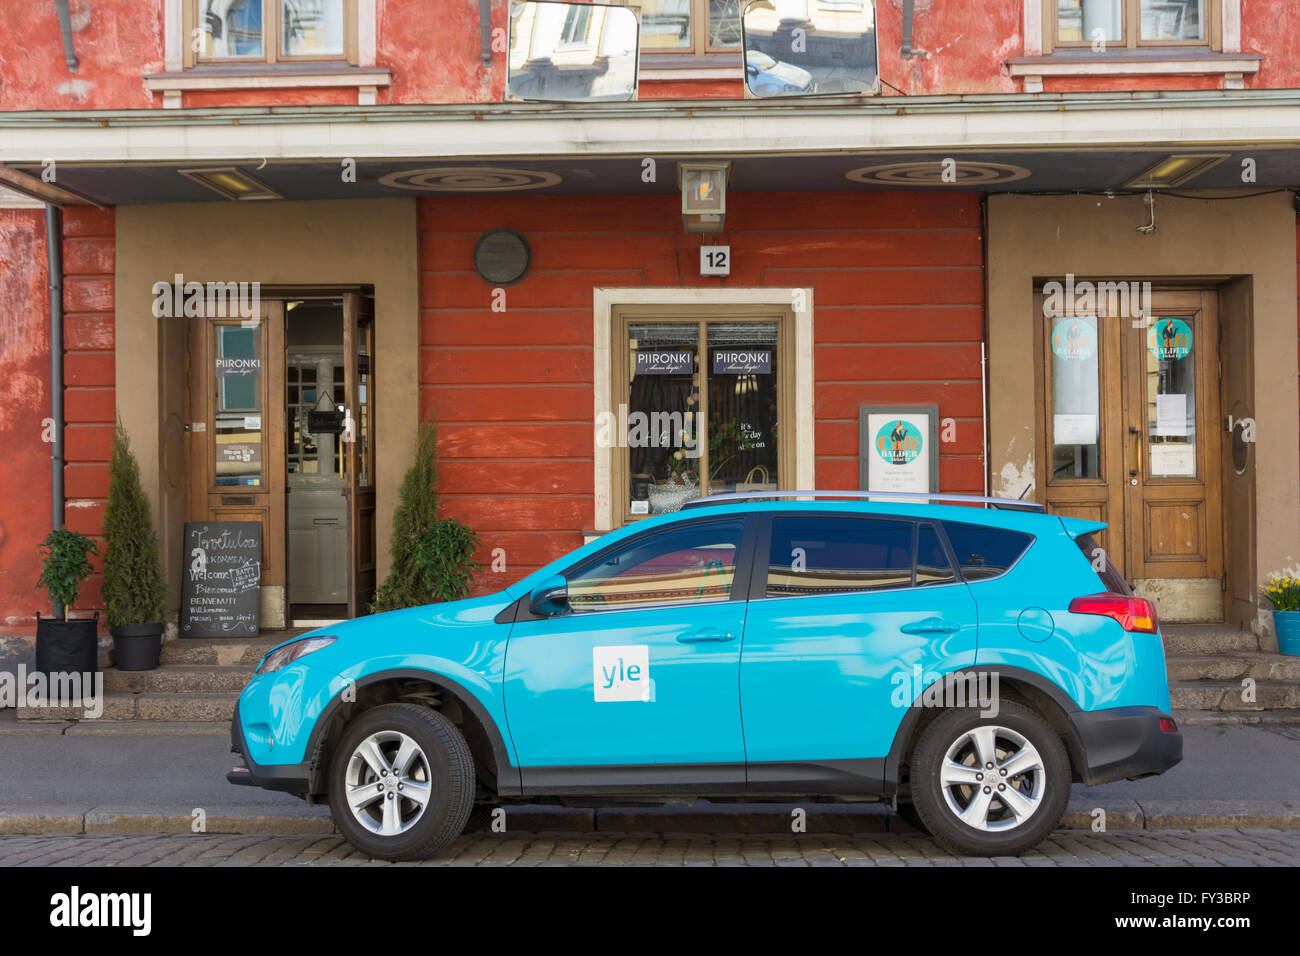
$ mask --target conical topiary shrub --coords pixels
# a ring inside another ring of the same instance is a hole
[[[161,643],[167,590],[162,571],[148,500],[141,485],[138,464],[130,449],[128,438],[119,420],[115,427],[110,463],[110,483],[104,523],[106,550],[102,593],[108,624],[114,639],[117,662],[120,669],[139,670],[156,667]]]
[[[479,541],[470,530],[457,520],[437,518],[436,467],[436,430],[426,422],[420,427],[413,466],[407,471],[399,490],[399,503],[394,512],[391,546],[392,567],[387,578],[378,589],[370,610],[380,612],[464,597],[468,593],[470,580],[479,566],[471,559]]]

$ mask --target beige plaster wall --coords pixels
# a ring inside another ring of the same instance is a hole
[[[174,610],[179,601],[180,539],[185,517],[185,463],[183,454],[184,320],[154,318],[152,284],[182,274],[186,281],[258,281],[265,285],[373,284],[376,313],[376,463],[379,579],[388,573],[392,514],[401,477],[410,463],[418,425],[419,297],[416,200],[398,199],[304,202],[229,202],[122,206],[116,210],[116,398],[118,411],[138,453],[144,485],[154,505]]]
[[[1150,216],[1141,196],[1038,197],[1005,195],[989,197],[988,249],[990,474],[992,494],[1017,496],[1034,477],[1034,280],[1063,278],[1069,272],[1080,278],[1147,279],[1252,277],[1254,290],[1253,349],[1256,424],[1257,564],[1259,575],[1300,564],[1300,400],[1297,387],[1297,296],[1296,215],[1290,192],[1246,198],[1229,199],[1156,197],[1156,233],[1148,236],[1136,231]]]

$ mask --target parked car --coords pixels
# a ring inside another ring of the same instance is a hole
[[[1060,824],[1073,780],[1093,784],[1160,773],[1181,760],[1182,738],[1171,716],[1164,653],[1154,608],[1133,594],[1091,537],[1105,526],[995,499],[871,501],[854,492],[721,495],[611,532],[495,594],[356,619],[297,638],[270,651],[239,699],[232,726],[233,747],[246,761],[229,779],[328,802],[340,831],[365,853],[394,860],[434,855],[502,803],[536,799],[665,801],[694,795],[716,800],[889,800],[905,818],[961,854],[1014,855],[1034,846]]]
[[[767,54],[757,50],[748,50],[745,54],[746,81],[749,89],[755,96],[772,96],[795,93],[812,91],[812,76],[809,71],[795,65],[777,60]]]

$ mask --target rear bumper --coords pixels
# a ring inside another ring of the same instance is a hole
[[[1154,707],[1135,706],[1091,711],[1078,711],[1071,715],[1081,752],[1081,760],[1075,761],[1084,784],[1092,785],[1123,779],[1132,779],[1162,773],[1182,761],[1183,739],[1180,730],[1163,730],[1160,725],[1162,720],[1173,722],[1171,717]]]
[[[255,786],[270,790],[288,792],[304,798],[309,790],[309,770],[307,764],[265,765],[257,763],[247,756],[248,750],[245,744],[239,712],[238,702],[231,720],[231,752],[239,755],[246,766],[240,768],[234,768],[225,775],[229,783],[242,786]]]

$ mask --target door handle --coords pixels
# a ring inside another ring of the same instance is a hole
[[[677,642],[688,644],[711,642],[731,642],[735,636],[730,632],[725,632],[715,628],[680,634],[677,638]]]
[[[902,625],[899,630],[904,634],[953,633],[960,629],[960,625],[948,622],[938,617],[931,617],[920,621],[912,622]]]

